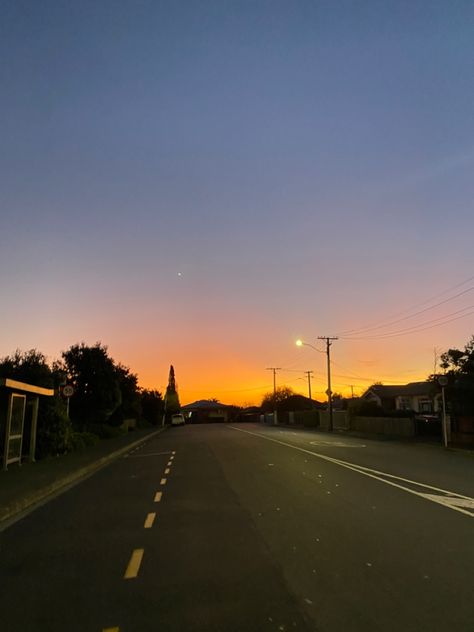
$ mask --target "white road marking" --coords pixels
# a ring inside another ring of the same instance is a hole
[[[355,448],[367,448],[366,444],[347,443],[336,441],[332,442],[330,441],[318,440],[316,441],[311,441],[309,445],[313,445],[325,447],[334,447]]]
[[[167,479],[166,478],[162,478],[160,482],[160,485],[165,485],[167,481]]]
[[[138,574],[144,553],[144,549],[135,549],[132,554],[124,576],[124,579],[136,578]]]
[[[153,525],[154,521],[156,517],[156,513],[148,513],[144,524],[144,528],[146,529],[150,529]]]
[[[164,474],[168,475],[169,473],[170,475],[170,468],[166,468],[164,472]]]
[[[444,506],[458,512],[470,517],[474,517],[474,511],[469,511],[461,507],[468,507],[474,509],[474,498],[469,497],[461,494],[387,473],[363,466],[331,457],[257,433],[235,427],[229,426],[229,428],[291,448],[300,451],[374,479],[417,496]],[[420,488],[424,490],[428,490],[439,493],[437,494],[428,493],[415,490],[399,483],[394,482],[394,480],[403,482]],[[468,501],[466,504],[462,501]]]
[[[155,456],[167,455],[171,453],[168,452],[162,452],[158,453],[146,453],[138,455],[130,455],[130,458],[139,458]]]
[[[162,492],[160,491],[155,493],[154,502],[160,502],[162,499]]]
[[[469,509],[474,510],[474,499],[464,498],[465,497],[442,496],[437,495],[433,494],[419,494],[429,500],[433,501],[453,509],[457,508],[462,507]]]

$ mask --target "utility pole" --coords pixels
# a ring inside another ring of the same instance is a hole
[[[351,397],[353,400],[354,396],[354,386],[352,385],[350,385],[351,391]]]
[[[327,366],[328,386],[327,392],[328,400],[329,420],[328,431],[333,432],[333,419],[332,396],[331,386],[330,357],[330,348],[333,340],[338,340],[338,337],[320,336],[317,338],[326,341]]]
[[[311,376],[313,373],[312,369],[304,372],[306,374],[308,382],[308,389],[309,397],[310,401],[312,399],[311,388]]]
[[[274,404],[273,421],[274,425],[277,425],[277,419],[276,398],[276,372],[282,369],[279,367],[270,367],[265,370],[269,370],[273,372],[273,384]]]

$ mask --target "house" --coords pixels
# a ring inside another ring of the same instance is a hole
[[[216,400],[199,400],[181,407],[181,411],[189,423],[203,423],[226,422],[230,421],[234,415],[237,407],[224,404]]]
[[[425,381],[423,382],[413,382],[403,385],[389,385],[375,384],[368,388],[360,399],[370,402],[374,402],[386,410],[396,410],[413,411],[420,414],[432,414],[440,412],[442,408],[441,398],[441,394],[437,385],[432,382]]]

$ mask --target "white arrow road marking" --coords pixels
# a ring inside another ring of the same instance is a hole
[[[453,496],[445,496],[430,494],[420,494],[420,496],[424,497],[429,500],[441,504],[450,508],[457,508],[462,507],[467,509],[471,509],[474,513],[474,499],[470,499],[461,497]]]
[[[325,447],[334,447],[355,448],[364,448],[368,447],[364,444],[347,443],[335,441],[335,442],[326,441],[322,440],[312,441],[309,443],[312,445],[319,445]]]
[[[391,474],[383,472],[370,468],[331,457],[285,442],[257,433],[235,427],[229,426],[229,428],[255,436],[311,455],[334,464],[356,472],[417,496],[444,506],[453,510],[464,514],[470,517],[474,517],[474,513],[465,508],[474,507],[474,498],[429,485]],[[435,494],[419,491],[416,488],[433,492],[439,492]],[[394,481],[400,481],[412,486],[403,485]]]

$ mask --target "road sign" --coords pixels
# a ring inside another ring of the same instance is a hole
[[[443,376],[439,376],[437,382],[438,380],[439,385],[443,387],[448,385],[448,380],[447,376],[441,375]]]
[[[65,385],[62,390],[63,396],[68,398],[72,396],[74,393],[74,388],[70,385]]]

